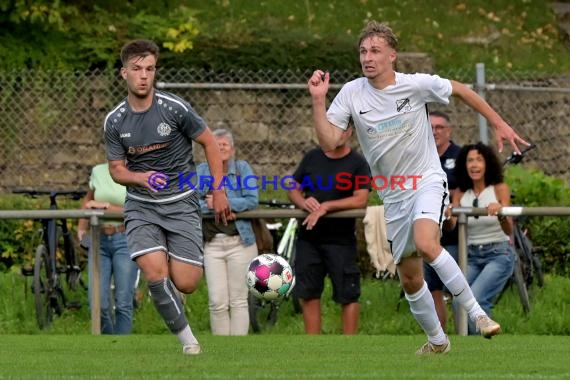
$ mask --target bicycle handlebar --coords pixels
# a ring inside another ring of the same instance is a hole
[[[67,196],[75,200],[79,200],[84,197],[87,192],[83,190],[56,190],[34,189],[17,188],[13,190],[12,189],[12,193],[17,194],[23,194],[28,196],[32,198],[36,198],[39,196],[47,195],[54,198],[60,195],[63,196]]]
[[[513,153],[504,161],[503,166],[505,166],[508,164],[519,164],[523,159],[526,153],[535,148],[536,148],[536,144],[532,144],[520,152],[522,153],[520,154]]]

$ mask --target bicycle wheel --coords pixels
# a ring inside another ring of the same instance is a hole
[[[287,243],[285,247],[284,256],[291,266],[294,274],[295,272],[295,259],[296,253],[297,231],[297,223],[295,219],[294,227],[289,236]],[[302,307],[300,299],[294,295],[291,291],[290,294],[285,298],[291,299],[293,307],[295,314],[299,314],[302,313]]]
[[[50,300],[52,287],[50,284],[51,268],[46,247],[43,245],[37,246],[34,265],[34,270],[33,287],[37,321],[40,329],[44,329],[50,325],[53,317],[53,312]]]
[[[294,314],[301,314],[302,312],[302,307],[301,300],[293,294],[293,293],[290,289],[290,294],[286,295],[286,299],[290,299],[292,302]],[[294,273],[295,273],[294,262],[295,252],[295,248],[294,250],[293,248],[291,257],[289,262],[292,268],[293,272]]]
[[[532,262],[535,275],[537,281],[537,285],[540,287],[544,287],[544,274],[542,270],[542,266],[541,261],[539,255],[533,253],[532,258]]]
[[[524,313],[528,314],[530,311],[530,302],[528,290],[524,275],[523,276],[523,271],[519,255],[517,255],[513,276],[515,281]]]
[[[293,309],[296,314],[301,314],[302,312],[302,307],[300,299],[296,297],[292,296],[291,297],[292,301]]]
[[[73,239],[70,232],[66,231],[67,232],[63,232],[64,251],[65,263],[64,269],[66,277],[66,281],[70,290],[74,291],[78,289],[81,280],[80,275],[81,270],[76,253]]]
[[[523,268],[529,273],[527,274],[524,272],[526,276],[527,285],[531,286],[530,285],[536,277],[537,285],[541,288],[544,284],[544,274],[543,274],[541,261],[539,256],[536,252],[531,241],[525,233],[524,234],[517,225],[517,231],[518,245],[524,258],[524,264]]]
[[[259,333],[268,328],[274,326],[277,320],[279,307],[280,305],[278,300],[274,301],[266,301],[249,294],[248,297],[248,306],[250,321],[250,325],[254,333]]]
[[[518,224],[515,229],[515,248],[517,252],[519,259],[521,263],[521,269],[523,277],[527,286],[530,286],[534,280],[534,263],[532,249],[532,244],[528,238],[525,234],[521,229]]]
[[[58,316],[62,314],[66,304],[65,298],[62,290],[54,276],[49,259],[47,248],[43,245],[37,246],[34,267],[34,282],[33,280],[34,296],[37,322],[40,329],[48,328],[52,324],[54,313]]]

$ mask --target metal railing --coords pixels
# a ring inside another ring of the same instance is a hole
[[[0,220],[5,219],[80,219],[85,218],[90,219],[90,228],[92,271],[90,274],[92,283],[91,296],[91,331],[93,335],[100,335],[101,331],[100,314],[100,259],[99,255],[100,245],[100,219],[115,219],[123,217],[123,213],[93,209],[85,210],[81,210],[0,210]],[[254,210],[236,214],[240,218],[277,218],[302,217],[307,214],[304,211],[292,209],[280,209],[278,210]],[[366,214],[364,209],[343,211],[328,215],[328,217],[350,217],[361,218]],[[209,215],[203,215],[207,218],[213,216]]]
[[[90,230],[92,257],[92,284],[91,331],[93,335],[101,334],[100,313],[100,277],[99,273],[100,219],[115,219],[123,217],[123,213],[91,209],[89,210],[26,210],[12,211],[0,210],[0,219],[46,219],[50,218],[59,219],[64,218],[71,219],[90,218]],[[459,249],[459,265],[464,274],[467,266],[467,216],[486,216],[488,211],[484,208],[458,207],[452,210],[452,214],[458,217]],[[570,207],[516,207],[503,207],[500,215],[509,216],[570,216]],[[262,218],[302,218],[309,214],[304,211],[297,209],[257,209],[236,214],[237,218],[245,219]],[[325,217],[336,218],[363,218],[366,214],[366,209],[354,209],[327,214]],[[458,326],[459,335],[467,335],[467,315],[463,309],[459,307]],[[203,217],[212,217],[210,214]]]
[[[452,215],[458,216],[458,264],[462,272],[465,273],[467,268],[467,258],[468,254],[467,239],[467,224],[468,216],[484,216],[489,214],[486,208],[457,207],[452,209]],[[498,215],[507,216],[570,216],[570,207],[524,207],[512,206],[510,207],[503,207]],[[467,335],[467,312],[462,308],[457,308],[457,318],[458,324],[457,328],[458,334],[463,336]]]

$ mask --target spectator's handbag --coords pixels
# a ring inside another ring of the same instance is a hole
[[[257,247],[259,254],[268,253],[274,253],[273,241],[273,237],[271,233],[267,227],[267,224],[265,220],[261,218],[252,218],[251,221],[252,228],[254,233]],[[236,169],[236,175],[241,176],[237,160],[235,161]]]

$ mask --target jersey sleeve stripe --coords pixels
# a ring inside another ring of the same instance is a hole
[[[110,116],[115,112],[121,107],[125,105],[126,102],[124,101],[120,103],[119,103],[113,110],[109,112],[105,118],[104,123],[104,131],[106,130],[107,122]]]
[[[157,97],[163,98],[178,104],[187,112],[188,112],[188,108],[184,105],[184,103],[178,100],[167,96],[162,94],[156,93]]]

